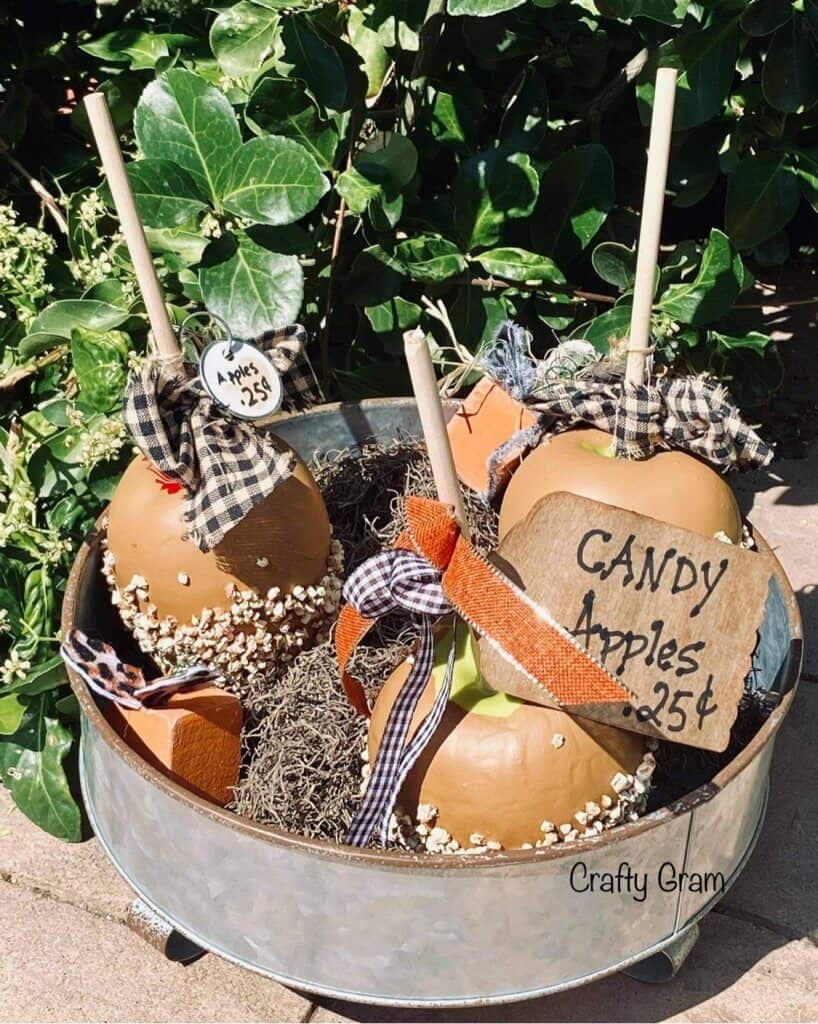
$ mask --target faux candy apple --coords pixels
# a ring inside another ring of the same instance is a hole
[[[680,451],[672,450],[658,452],[645,459],[629,460],[613,457],[611,435],[593,428],[578,428],[554,436],[527,456],[509,483],[501,505],[499,531],[501,540],[545,495],[558,491],[565,491],[628,510],[711,537],[724,533],[734,544],[742,540],[741,514],[733,492],[723,477],[702,460]]]
[[[202,552],[186,535],[183,491],[141,456],[130,463],[109,506],[105,572],[120,613],[142,647],[165,668],[197,661],[220,668],[228,678],[259,676],[295,654],[309,640],[323,638],[327,622],[340,601],[341,547],[333,541],[326,508],[317,484],[300,458],[292,474],[246,515],[210,552]]]
[[[544,846],[598,831],[628,817],[639,806],[633,785],[644,793],[652,768],[643,737],[491,690],[477,668],[468,630],[460,624],[451,698],[436,733],[405,780],[397,801],[402,810],[415,818],[419,806],[431,806],[437,810],[435,824],[464,848],[491,843],[510,849],[528,844]],[[369,760],[374,763],[390,710],[411,668],[403,662],[386,682],[375,703],[369,728]],[[451,634],[438,641],[434,671],[413,716],[410,735],[430,710],[443,677]]]

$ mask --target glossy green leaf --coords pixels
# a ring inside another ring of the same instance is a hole
[[[366,307],[380,305],[396,297],[400,292],[406,283],[406,268],[377,245],[362,250],[354,259],[345,280],[345,293],[352,303]]]
[[[193,177],[181,167],[169,160],[146,159],[127,164],[127,173],[143,224],[157,228],[172,228],[188,223],[206,208],[205,198]]]
[[[532,66],[528,66],[525,71],[503,115],[500,127],[500,137],[510,149],[532,152],[544,141],[548,131],[549,105],[546,79]]]
[[[26,709],[26,703],[16,694],[10,693],[0,696],[0,737],[15,733],[20,726]]]
[[[794,171],[786,164],[787,157],[785,153],[767,152],[745,157],[728,180],[725,219],[726,230],[735,244],[741,249],[755,247],[781,230],[794,217],[799,201],[799,183]]]
[[[128,311],[105,302],[83,299],[65,299],[52,303],[35,318],[30,327],[30,334],[42,333],[55,336],[68,340],[74,328],[87,328],[93,330],[103,331],[120,326],[130,317]]]
[[[210,45],[219,64],[227,75],[238,77],[255,72],[273,53],[277,39],[279,16],[275,11],[250,0],[241,0],[221,12],[214,20],[210,30]]]
[[[656,307],[682,323],[698,326],[712,322],[725,314],[732,306],[742,289],[744,281],[744,270],[741,258],[726,235],[717,229],[712,229],[696,277],[689,281],[671,285],[661,297]]]
[[[514,9],[522,5],[527,0],[448,0],[448,11],[451,16],[468,16],[486,18]]]
[[[453,74],[447,79],[446,86],[429,87],[429,126],[433,137],[437,142],[450,147],[456,152],[464,152],[476,145],[479,122],[484,108],[484,97],[482,92],[471,79],[464,74]]]
[[[350,45],[360,57],[367,80],[367,98],[373,98],[380,92],[390,63],[390,57],[377,32],[367,26],[365,16],[357,6],[350,6],[347,10],[347,29]]]
[[[390,334],[403,331],[416,326],[420,320],[422,309],[418,304],[405,300],[400,296],[396,296],[382,303],[365,308],[365,314],[373,330],[380,334]]]
[[[79,46],[81,50],[103,61],[115,63],[127,63],[133,71],[154,69],[158,61],[179,50],[197,47],[198,41],[192,36],[170,33],[161,33],[127,28],[113,31]]]
[[[64,661],[60,655],[56,655],[46,661],[40,663],[28,672],[24,679],[16,680],[5,688],[10,692],[22,696],[31,696],[55,690],[66,684],[67,678]]]
[[[818,213],[818,147],[812,147],[806,150],[799,150],[798,155],[798,162],[797,173],[802,194],[813,209]]]
[[[311,155],[322,170],[328,170],[332,168],[339,141],[338,129],[334,121],[322,119],[316,106],[298,82],[273,76],[265,76],[258,83],[251,94],[245,112],[245,118],[250,129],[258,135],[267,134],[285,136],[301,144]]]
[[[228,235],[211,244],[205,252],[199,274],[201,290],[208,310],[224,319],[236,337],[250,338],[268,330],[285,326],[297,320],[303,298],[303,273],[297,257],[274,253],[257,244],[245,234],[239,237]]]
[[[751,332],[742,336],[732,336],[712,330],[708,334],[708,340],[723,350],[750,349],[760,354],[773,342],[769,336],[759,332]]]
[[[635,250],[621,244],[612,242],[603,242],[594,248],[591,259],[593,267],[600,278],[624,292],[633,288],[635,275],[636,259],[636,254]]]
[[[401,191],[414,177],[417,166],[417,151],[412,142],[403,136],[394,133],[383,148],[359,152],[354,164],[339,176],[336,186],[339,195],[345,199],[350,210],[360,216],[374,203],[383,206],[392,202],[398,197]]]
[[[395,258],[410,276],[417,280],[430,283],[441,282],[466,270],[466,261],[455,244],[439,236],[421,235],[401,242],[395,248]]]
[[[464,284],[457,289],[454,300],[449,307],[449,313],[458,341],[474,352],[494,337],[501,323],[508,318],[508,311],[502,299],[487,293],[481,288]]]
[[[239,125],[231,103],[222,92],[194,73],[181,69],[173,69],[161,75],[144,90],[135,111],[134,126],[138,143],[145,157],[171,161],[190,173],[200,190],[213,201],[219,203],[224,178],[229,176],[241,139]]]
[[[600,353],[607,354],[610,349],[617,347],[622,340],[628,337],[630,329],[631,307],[625,304],[615,306],[599,316],[588,322],[581,325],[572,332],[572,337],[584,339],[594,346]]]
[[[109,412],[121,406],[127,379],[127,365],[130,336],[120,331],[99,332],[77,327],[72,333],[71,340],[71,351],[74,369],[80,388],[80,396],[83,404],[98,412]]]
[[[500,247],[481,253],[478,259],[487,274],[517,282],[546,282],[554,284],[565,284],[565,278],[560,269],[550,258],[515,247]]]
[[[42,829],[63,840],[75,842],[81,839],[81,820],[80,813],[69,787],[62,764],[71,749],[73,738],[69,730],[57,719],[51,695],[43,694],[30,699],[19,727],[11,736],[0,738],[0,777],[20,810]]]
[[[281,32],[283,50],[275,65],[283,76],[301,79],[321,108],[331,113],[348,110],[365,96],[368,86],[366,77],[360,66],[360,58],[350,46],[337,38],[330,41],[313,21],[306,16],[295,14],[284,19]]]
[[[600,0],[598,6],[601,13],[607,17],[622,19],[644,17],[664,24],[673,25],[681,24],[690,5],[690,0]]]
[[[18,345],[18,351],[20,358],[25,360],[34,358],[65,343],[66,339],[56,334],[45,332],[33,332],[23,337]]]
[[[753,0],[741,14],[740,24],[743,31],[750,36],[764,36],[772,33],[778,28],[785,24],[792,18],[793,10],[792,0]]]
[[[680,35],[659,47],[658,63],[681,67],[681,71],[678,78],[673,128],[677,131],[689,129],[708,121],[723,111],[734,78],[738,44],[738,27],[734,19],[722,23],[716,22],[700,31]],[[640,114],[644,123],[650,123],[656,66],[654,61],[647,66],[637,87]]]
[[[503,227],[510,220],[527,216],[532,212],[537,199],[539,184],[537,174],[527,154],[495,150],[476,155],[461,163],[453,184],[455,226],[464,249],[495,245],[500,239]]]
[[[574,148],[559,157],[549,166],[541,181],[539,202],[531,223],[531,235],[537,251],[550,254],[559,265],[564,267],[579,255],[600,229],[613,205],[614,199],[613,165],[605,148],[597,143]]]
[[[793,113],[802,107],[810,109],[818,100],[818,51],[807,23],[802,17],[795,17],[776,31],[770,43],[762,74],[762,87],[764,96],[771,106],[787,113]]]
[[[298,220],[313,209],[329,187],[327,179],[314,159],[304,147],[289,139],[273,136],[263,136],[245,143],[234,156],[229,174],[223,186],[222,203],[228,211],[256,222],[273,225],[289,224]]]

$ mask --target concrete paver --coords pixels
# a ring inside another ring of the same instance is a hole
[[[801,460],[777,460],[771,469],[737,476],[731,480],[744,512],[770,543],[786,571],[798,598],[804,622],[805,640],[804,672],[818,680],[818,445],[813,445],[808,458]]]
[[[123,920],[134,894],[113,867],[96,840],[75,844],[58,842],[31,823],[15,806],[7,790],[0,785],[0,879],[48,895],[57,900],[69,903],[94,913]]]
[[[302,1021],[309,1012],[311,1003],[300,995],[215,957],[207,956],[186,967],[168,962],[122,924],[110,921],[11,884],[0,882],[0,1019],[7,1021],[75,1022],[86,1021],[183,1021],[187,1022]]]
[[[770,795],[765,825],[749,864],[723,902],[722,907],[737,915],[745,915],[748,919],[762,918],[771,926],[780,928],[782,934],[808,937],[818,945],[818,788],[814,782],[818,762],[818,682],[801,682],[792,710],[782,726],[776,743],[771,772]],[[816,977],[816,997],[815,1014],[818,1019],[818,977]]]

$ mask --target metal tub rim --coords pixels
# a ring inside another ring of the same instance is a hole
[[[84,718],[114,752],[142,777],[174,799],[227,827],[280,847],[287,847],[340,862],[369,863],[397,871],[450,873],[455,872],[478,872],[483,868],[496,868],[499,861],[509,865],[549,862],[576,855],[576,846],[572,844],[541,849],[500,851],[466,857],[357,848],[327,840],[312,839],[239,816],[192,793],[154,768],[121,739],[102,713],[81,677],[69,670],[69,679]],[[791,587],[779,562],[762,537],[756,532],[756,538],[772,557],[787,592],[791,635],[789,658],[786,675],[782,683],[783,698],[752,739],[713,779],[675,801],[635,822],[623,824],[597,837],[584,839],[582,848],[590,850],[621,843],[659,827],[668,821],[707,803],[743,771],[776,735],[793,702],[801,667],[803,645],[800,615]],[[61,622],[63,633],[72,627],[85,572],[90,561],[97,556],[100,534],[98,527],[84,541],[74,561],[67,583]],[[415,407],[414,399],[371,399],[356,403],[326,404],[296,415],[302,419],[333,412],[357,414],[385,406]],[[290,417],[277,417],[276,423]]]

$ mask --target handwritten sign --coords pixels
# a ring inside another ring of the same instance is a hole
[[[719,751],[726,748],[754,648],[774,567],[769,557],[578,496],[563,493],[546,496],[504,539],[493,559],[498,566],[634,695],[632,704],[600,704],[571,708],[572,713],[665,739]],[[492,645],[480,640],[480,665],[491,686],[541,704],[553,704],[541,687],[505,659]]]
[[[252,344],[222,339],[210,343],[202,353],[200,360],[200,377],[206,389],[217,403],[236,417],[248,420],[262,420],[274,414],[282,405],[283,388],[280,376],[268,355]]]

